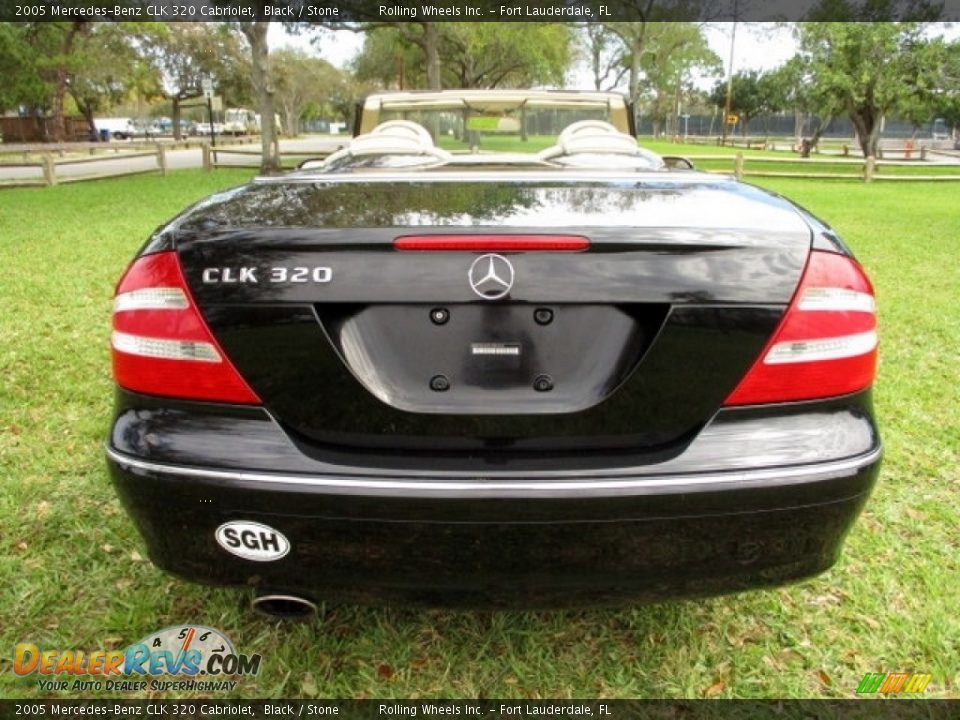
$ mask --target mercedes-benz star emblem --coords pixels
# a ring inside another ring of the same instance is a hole
[[[513,285],[514,279],[514,270],[510,262],[503,256],[496,254],[485,254],[475,259],[468,272],[468,277],[472,290],[482,298],[489,300],[500,299],[508,294]]]

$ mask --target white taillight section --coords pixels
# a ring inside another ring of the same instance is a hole
[[[159,287],[157,288],[146,288],[118,294],[114,299],[114,312],[125,312],[137,310],[161,310],[165,309],[176,310],[189,308],[189,302],[182,289],[174,287]]]
[[[804,290],[797,305],[797,309],[803,311],[842,311],[874,313],[876,309],[875,298],[871,295],[863,292],[842,288],[811,287]]]
[[[875,331],[846,336],[819,340],[781,342],[773,346],[764,357],[764,364],[776,364],[808,362],[830,360],[852,357],[872,352],[877,347],[877,335]]]
[[[112,335],[112,345],[115,350],[142,357],[160,358],[174,360],[195,361],[221,363],[223,359],[211,343],[203,342],[181,341],[146,337],[114,331]]]
[[[835,253],[815,250],[810,253],[809,260],[794,297],[769,342],[746,375],[725,401],[724,405],[742,405],[797,401],[832,397],[862,391],[871,385],[875,377],[878,341],[873,288],[860,267],[852,258]]]
[[[260,404],[259,398],[241,376],[220,347],[192,299],[175,252],[161,252],[137,258],[118,285],[114,304],[112,346],[114,377],[121,387],[136,392],[167,397],[244,404]]]

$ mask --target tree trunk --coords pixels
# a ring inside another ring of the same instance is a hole
[[[178,95],[172,97],[172,126],[174,139],[178,141],[182,139],[181,118],[181,111],[180,98]]]
[[[89,131],[88,133],[90,140],[95,142],[100,140],[99,134],[96,127],[92,106],[88,104],[83,104],[78,101],[78,108],[86,120],[88,125]]]
[[[269,78],[269,50],[266,36],[269,25],[269,21],[241,22],[241,28],[250,45],[252,58],[251,77],[257,99],[261,121],[261,147],[262,151],[261,172],[267,174],[279,171],[280,164],[276,146],[276,138],[274,94]]]
[[[864,157],[878,157],[878,149],[880,129],[880,124],[870,109],[855,109],[850,111],[850,116],[856,130],[858,142]]]
[[[290,137],[298,137],[300,133],[300,126],[299,115],[296,104],[292,103],[283,103],[283,112],[285,116],[285,126]]]
[[[52,106],[52,141],[57,142],[63,142],[66,138],[66,130],[64,112],[64,102],[67,90],[67,69],[66,64],[72,52],[74,41],[77,34],[84,27],[84,21],[74,21],[66,32],[61,48],[61,57],[56,68],[54,95]]]
[[[795,140],[794,147],[800,146],[803,133],[803,128],[805,124],[805,115],[800,109],[795,109],[794,114],[794,134]]]
[[[809,139],[803,139],[801,143],[801,157],[808,158],[811,152],[817,145],[823,133],[832,120],[832,116],[828,115],[820,119],[814,132],[813,136]]]
[[[632,105],[632,109],[635,129],[639,132],[639,119],[638,115],[639,103],[639,95],[641,72],[641,50],[642,46],[638,44],[631,51],[631,62],[629,74],[629,98]]]
[[[438,42],[439,31],[436,23],[423,23],[424,30],[423,35],[423,46],[426,62],[426,69],[428,89],[435,90],[442,89],[441,69]]]

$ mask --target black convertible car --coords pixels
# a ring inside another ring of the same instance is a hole
[[[253,587],[257,608],[278,615],[308,614],[318,598],[476,606],[596,604],[727,592],[796,580],[830,568],[875,481],[882,453],[870,401],[877,347],[874,293],[861,267],[831,229],[785,199],[724,177],[695,172],[636,147],[619,96],[585,93],[383,95],[363,108],[378,113],[342,151],[287,175],[262,178],[203,200],[152,234],[116,288],[112,341],[117,406],[106,450],[112,478],[158,566],[195,582]],[[516,153],[524,142],[539,151]]]

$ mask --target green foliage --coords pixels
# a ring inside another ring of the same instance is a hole
[[[217,92],[223,96],[228,104],[248,105],[252,97],[252,86],[250,81],[251,63],[239,30],[235,26],[225,23],[198,23],[166,23],[152,40],[150,49],[152,60],[162,73],[166,93],[170,98],[185,99],[198,97],[202,94],[201,83],[204,77],[213,77]]]
[[[141,60],[140,44],[150,35],[151,27],[145,23],[115,23],[103,22],[92,24],[88,32],[78,38],[71,61],[71,69],[68,84],[68,91],[75,101],[79,110],[89,119],[113,105],[122,102],[134,87],[142,94],[156,94],[159,89],[159,76]]]
[[[299,123],[309,106],[311,117],[324,117],[334,119],[346,119],[352,111],[352,100],[351,85],[346,75],[323,59],[311,56],[299,50],[284,48],[272,53],[270,57],[270,76],[277,102],[284,116],[284,125],[289,135],[299,134]]]
[[[748,133],[750,120],[761,114],[777,112],[787,106],[787,93],[784,88],[784,73],[774,72],[765,73],[754,70],[735,73],[731,81],[731,111],[741,117],[741,127],[744,134]],[[712,90],[710,98],[714,105],[722,108],[726,106],[727,83],[720,79]]]
[[[14,108],[21,105],[45,115],[52,105],[57,68],[68,64],[72,59],[61,53],[65,34],[70,31],[71,23],[55,22],[27,22],[23,23],[0,23],[0,71],[4,80],[0,83],[0,109]]]
[[[702,26],[691,21],[698,15],[697,10],[682,1],[671,4],[648,5],[634,8],[645,21],[602,23],[602,30],[592,30],[593,38],[590,45],[591,62],[595,62],[598,50],[622,64],[628,79],[628,93],[637,111],[644,102],[658,128],[675,111],[677,102],[683,94],[694,95],[689,76],[695,69],[707,74],[718,73],[722,62],[710,49],[703,34]]]
[[[402,74],[404,87],[426,87],[426,77],[423,50],[405,37],[397,27],[386,27],[365,33],[363,46],[360,52],[351,60],[350,67],[356,81],[370,83],[380,87],[397,87]]]
[[[876,155],[882,117],[892,112],[916,120],[928,118],[932,111],[933,91],[937,84],[935,54],[930,43],[922,37],[923,24],[915,22],[809,22],[797,24],[804,83],[810,84],[809,100],[813,109],[821,116],[847,114],[855,125],[864,155]]]
[[[705,75],[720,73],[722,66],[720,58],[710,49],[700,26],[691,22],[662,22],[648,25],[639,65],[642,78],[639,100],[646,106],[658,125],[676,114],[677,101],[692,91],[691,76],[696,70]]]
[[[960,130],[960,42],[946,43],[940,40],[933,42],[931,49],[931,54],[935,59],[936,66],[935,76],[938,80],[932,89],[932,99],[933,115],[944,119],[948,125],[956,130]]]
[[[558,23],[468,23],[448,22],[435,24],[437,49],[439,53],[443,86],[454,88],[526,87],[533,85],[562,85],[573,58],[573,30],[569,25]],[[398,86],[402,75],[404,87],[427,87],[426,51],[419,35],[413,35],[410,29],[390,26],[366,32],[363,49],[351,63],[357,78],[362,81],[373,81],[384,87]]]
[[[580,38],[582,47],[581,58],[586,61],[592,75],[594,90],[611,90],[617,87],[628,70],[628,66],[622,46],[612,32],[599,23],[587,23],[585,27],[581,29]]]
[[[542,85],[562,86],[572,59],[573,30],[568,24],[528,22],[520,23],[467,23],[443,23],[440,36],[440,53],[444,80],[447,86],[465,88],[523,87]]]

